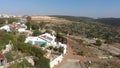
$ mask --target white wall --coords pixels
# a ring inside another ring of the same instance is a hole
[[[61,46],[65,48],[64,49],[63,54],[62,54],[50,62],[50,68],[52,68],[63,60],[64,56],[66,53],[67,46],[64,44],[62,44],[60,43]]]

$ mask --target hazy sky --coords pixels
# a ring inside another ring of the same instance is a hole
[[[11,14],[22,15],[20,14],[24,15],[26,14],[33,15],[65,15],[80,16],[97,17],[120,17],[120,0],[0,0],[0,14]]]

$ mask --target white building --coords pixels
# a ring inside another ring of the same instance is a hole
[[[4,30],[8,32],[12,31],[10,29],[10,28],[14,28],[15,29],[19,32],[21,33],[22,32],[26,32],[27,27],[24,22],[13,22],[13,24],[8,24],[8,21],[6,21],[6,25],[5,25],[1,27],[0,26],[0,30]]]
[[[8,32],[10,32],[10,27],[7,25],[3,25],[5,26],[0,27],[0,30],[4,30]]]
[[[45,46],[48,45],[46,46],[51,45],[55,45],[56,44],[55,39],[56,37],[55,36],[48,33],[46,33],[39,36],[35,37],[32,37],[34,36],[28,37],[26,38],[25,43],[29,43],[33,45],[38,45],[43,46],[41,45]]]
[[[57,56],[57,57],[52,58],[50,61],[50,68],[52,68],[56,65],[60,63],[58,62],[61,62],[63,60],[64,56],[65,55],[67,51],[67,47],[66,44],[61,44],[63,43],[56,44],[55,39],[57,38],[55,36],[48,33],[46,33],[39,36],[35,37],[30,36],[32,37],[27,37],[25,41],[25,43],[29,43],[33,45],[40,45],[40,46],[45,43],[45,46],[50,46],[48,45],[53,46],[60,46],[64,48],[63,53],[62,54]],[[51,52],[52,51],[47,51],[50,53],[46,56],[50,56]]]
[[[21,33],[26,31],[26,29],[24,28],[19,28],[18,31],[19,32]]]
[[[25,24],[17,23],[15,24],[19,25],[18,28],[16,28],[18,32],[23,33],[21,32],[26,32],[27,26]]]

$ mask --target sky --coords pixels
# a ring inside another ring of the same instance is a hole
[[[94,17],[120,17],[120,0],[0,0],[0,14],[5,14],[22,15],[62,15],[77,16]]]

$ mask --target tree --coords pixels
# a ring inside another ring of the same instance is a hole
[[[35,22],[34,21],[32,25],[31,26],[33,27],[30,27],[34,30],[40,29],[39,28],[39,24]]]
[[[7,19],[9,24],[10,22],[10,24],[14,22],[17,22],[19,20],[15,18],[7,18],[6,21]]]
[[[45,22],[40,22],[39,25],[39,26],[42,30],[45,26]]]
[[[4,18],[0,18],[0,24],[4,24],[5,23],[5,19]]]
[[[28,17],[26,18],[28,22],[31,21],[31,17],[30,16],[26,16]]]
[[[27,19],[27,24],[26,22],[27,28],[28,29],[30,30],[32,23],[31,25],[32,20],[31,22],[31,17],[29,16],[25,19]]]
[[[27,22],[26,25],[27,25],[27,29],[29,29],[30,31],[31,26],[31,22]]]
[[[36,36],[37,36],[41,34],[42,33],[38,30],[34,30],[33,34],[31,35]]]

